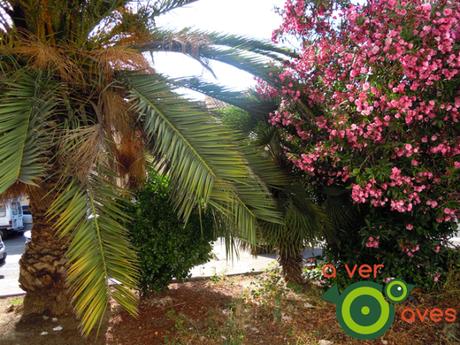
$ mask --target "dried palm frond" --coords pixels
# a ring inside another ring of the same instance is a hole
[[[114,73],[112,71],[124,70],[143,71],[147,72],[148,71],[153,72],[153,71],[149,63],[143,55],[139,51],[132,49],[125,45],[118,45],[109,47],[91,52],[91,53],[97,60],[101,68],[108,74]]]
[[[146,176],[145,161],[145,151],[142,138],[138,135],[131,133],[120,137],[120,141],[116,146],[116,158],[118,165],[119,172],[126,185],[131,188],[135,188],[141,185],[144,181]]]
[[[77,64],[71,59],[69,59],[69,54],[61,48],[48,44],[49,42],[44,43],[33,36],[28,35],[17,41],[12,49],[12,53],[22,56],[30,60],[30,66],[39,70],[51,67],[56,69],[63,80],[83,80],[83,74]]]
[[[73,129],[68,129],[64,130],[60,137],[60,142],[57,157],[61,162],[61,164],[70,176],[76,176],[79,181],[84,182],[87,178],[89,174],[93,169],[96,163],[102,158],[104,147],[104,133],[103,133],[101,124],[94,124],[96,125],[84,126]]]
[[[109,88],[103,91],[100,96],[101,107],[104,120],[104,125],[108,131],[112,131],[116,134],[120,133],[124,135],[128,133],[132,133],[132,131],[135,127],[135,120],[133,115],[129,111],[129,105],[125,99],[118,93]]]

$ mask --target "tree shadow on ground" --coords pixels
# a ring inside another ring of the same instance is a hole
[[[221,308],[223,309],[231,303],[233,299],[231,295],[212,287],[207,286],[206,282],[195,282],[191,283],[171,284],[169,290],[143,298],[139,306],[139,316],[134,318],[124,311],[114,312],[111,320],[107,334],[107,344],[165,344],[165,339],[171,338],[177,330],[177,323],[180,317],[185,317],[189,320],[206,320],[211,309],[216,308]],[[194,325],[198,328],[203,325]]]
[[[17,300],[13,299],[9,299],[7,304],[4,300],[0,300],[0,345],[97,345],[102,345],[106,343],[105,336],[105,331],[101,331],[101,335],[97,338],[94,334],[88,338],[84,338],[80,334],[78,321],[73,316],[54,318],[38,315],[22,318],[22,298],[18,297]],[[107,329],[106,325],[103,329]]]

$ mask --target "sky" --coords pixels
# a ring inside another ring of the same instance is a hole
[[[204,30],[238,34],[269,41],[273,30],[281,24],[281,17],[274,12],[275,7],[282,7],[285,0],[200,0],[183,8],[178,9],[160,17],[156,21],[157,25],[163,28],[174,29],[181,29],[185,27],[189,27]],[[236,90],[243,90],[255,85],[254,78],[249,74],[218,62],[213,63],[212,67],[216,74],[217,80],[197,62],[178,53],[160,53],[155,56],[154,67],[160,72],[172,77],[199,76],[206,80],[216,82]]]

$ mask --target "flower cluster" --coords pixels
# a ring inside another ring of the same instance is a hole
[[[411,245],[403,246],[402,248],[403,252],[407,254],[407,256],[412,257],[420,250],[420,246],[417,244],[409,244]]]
[[[446,240],[457,228],[456,222],[460,216],[460,135],[460,2],[455,0],[369,0],[362,2],[344,0],[287,0],[282,10],[283,24],[273,34],[274,41],[298,38],[300,48],[298,57],[285,64],[278,75],[273,74],[270,84],[259,82],[258,91],[262,96],[279,100],[280,107],[269,116],[269,124],[279,127],[286,155],[293,165],[319,193],[327,189],[348,189],[363,218],[355,233],[351,230],[341,239],[337,257],[358,260],[369,251],[356,251],[357,243],[366,248],[372,248],[373,258],[386,260],[387,274],[407,277],[413,281],[427,286],[440,279],[440,273],[446,271]]]
[[[337,184],[350,188],[354,203],[368,203],[374,207],[388,207],[398,213],[435,212],[438,222],[450,222],[459,217],[458,185],[460,145],[458,133],[460,116],[460,49],[460,2],[452,0],[412,1],[372,0],[358,6],[346,1],[287,0],[282,11],[283,25],[273,33],[275,42],[294,35],[302,41],[300,56],[287,64],[278,77],[281,86],[277,89],[260,82],[258,92],[267,97],[280,97],[282,106],[269,117],[270,124],[286,129],[289,150],[288,157],[297,168],[307,173],[313,182],[330,185]]]
[[[380,237],[378,236],[374,237],[370,236],[367,241],[366,243],[366,247],[369,248],[378,248],[379,246],[379,241]]]

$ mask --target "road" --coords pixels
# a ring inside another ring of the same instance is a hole
[[[216,275],[226,275],[241,274],[255,272],[261,272],[271,265],[276,264],[276,256],[273,254],[266,254],[255,257],[247,251],[239,250],[238,254],[227,260],[226,256],[225,245],[223,241],[219,240],[213,243],[213,253],[214,259],[204,264],[196,266],[190,271],[193,278],[202,277],[208,277]],[[25,238],[22,236],[12,236],[4,240],[8,255],[4,266],[0,268],[0,297],[25,293],[18,285],[19,269],[19,260],[24,250]],[[322,254],[320,249],[307,249],[303,252],[305,258]]]
[[[24,250],[25,240],[24,236],[20,236],[16,235],[3,240],[5,244],[7,251],[7,257],[4,266],[0,267],[0,296],[8,294],[17,294],[23,292],[19,287],[18,283],[19,271],[19,260]]]

